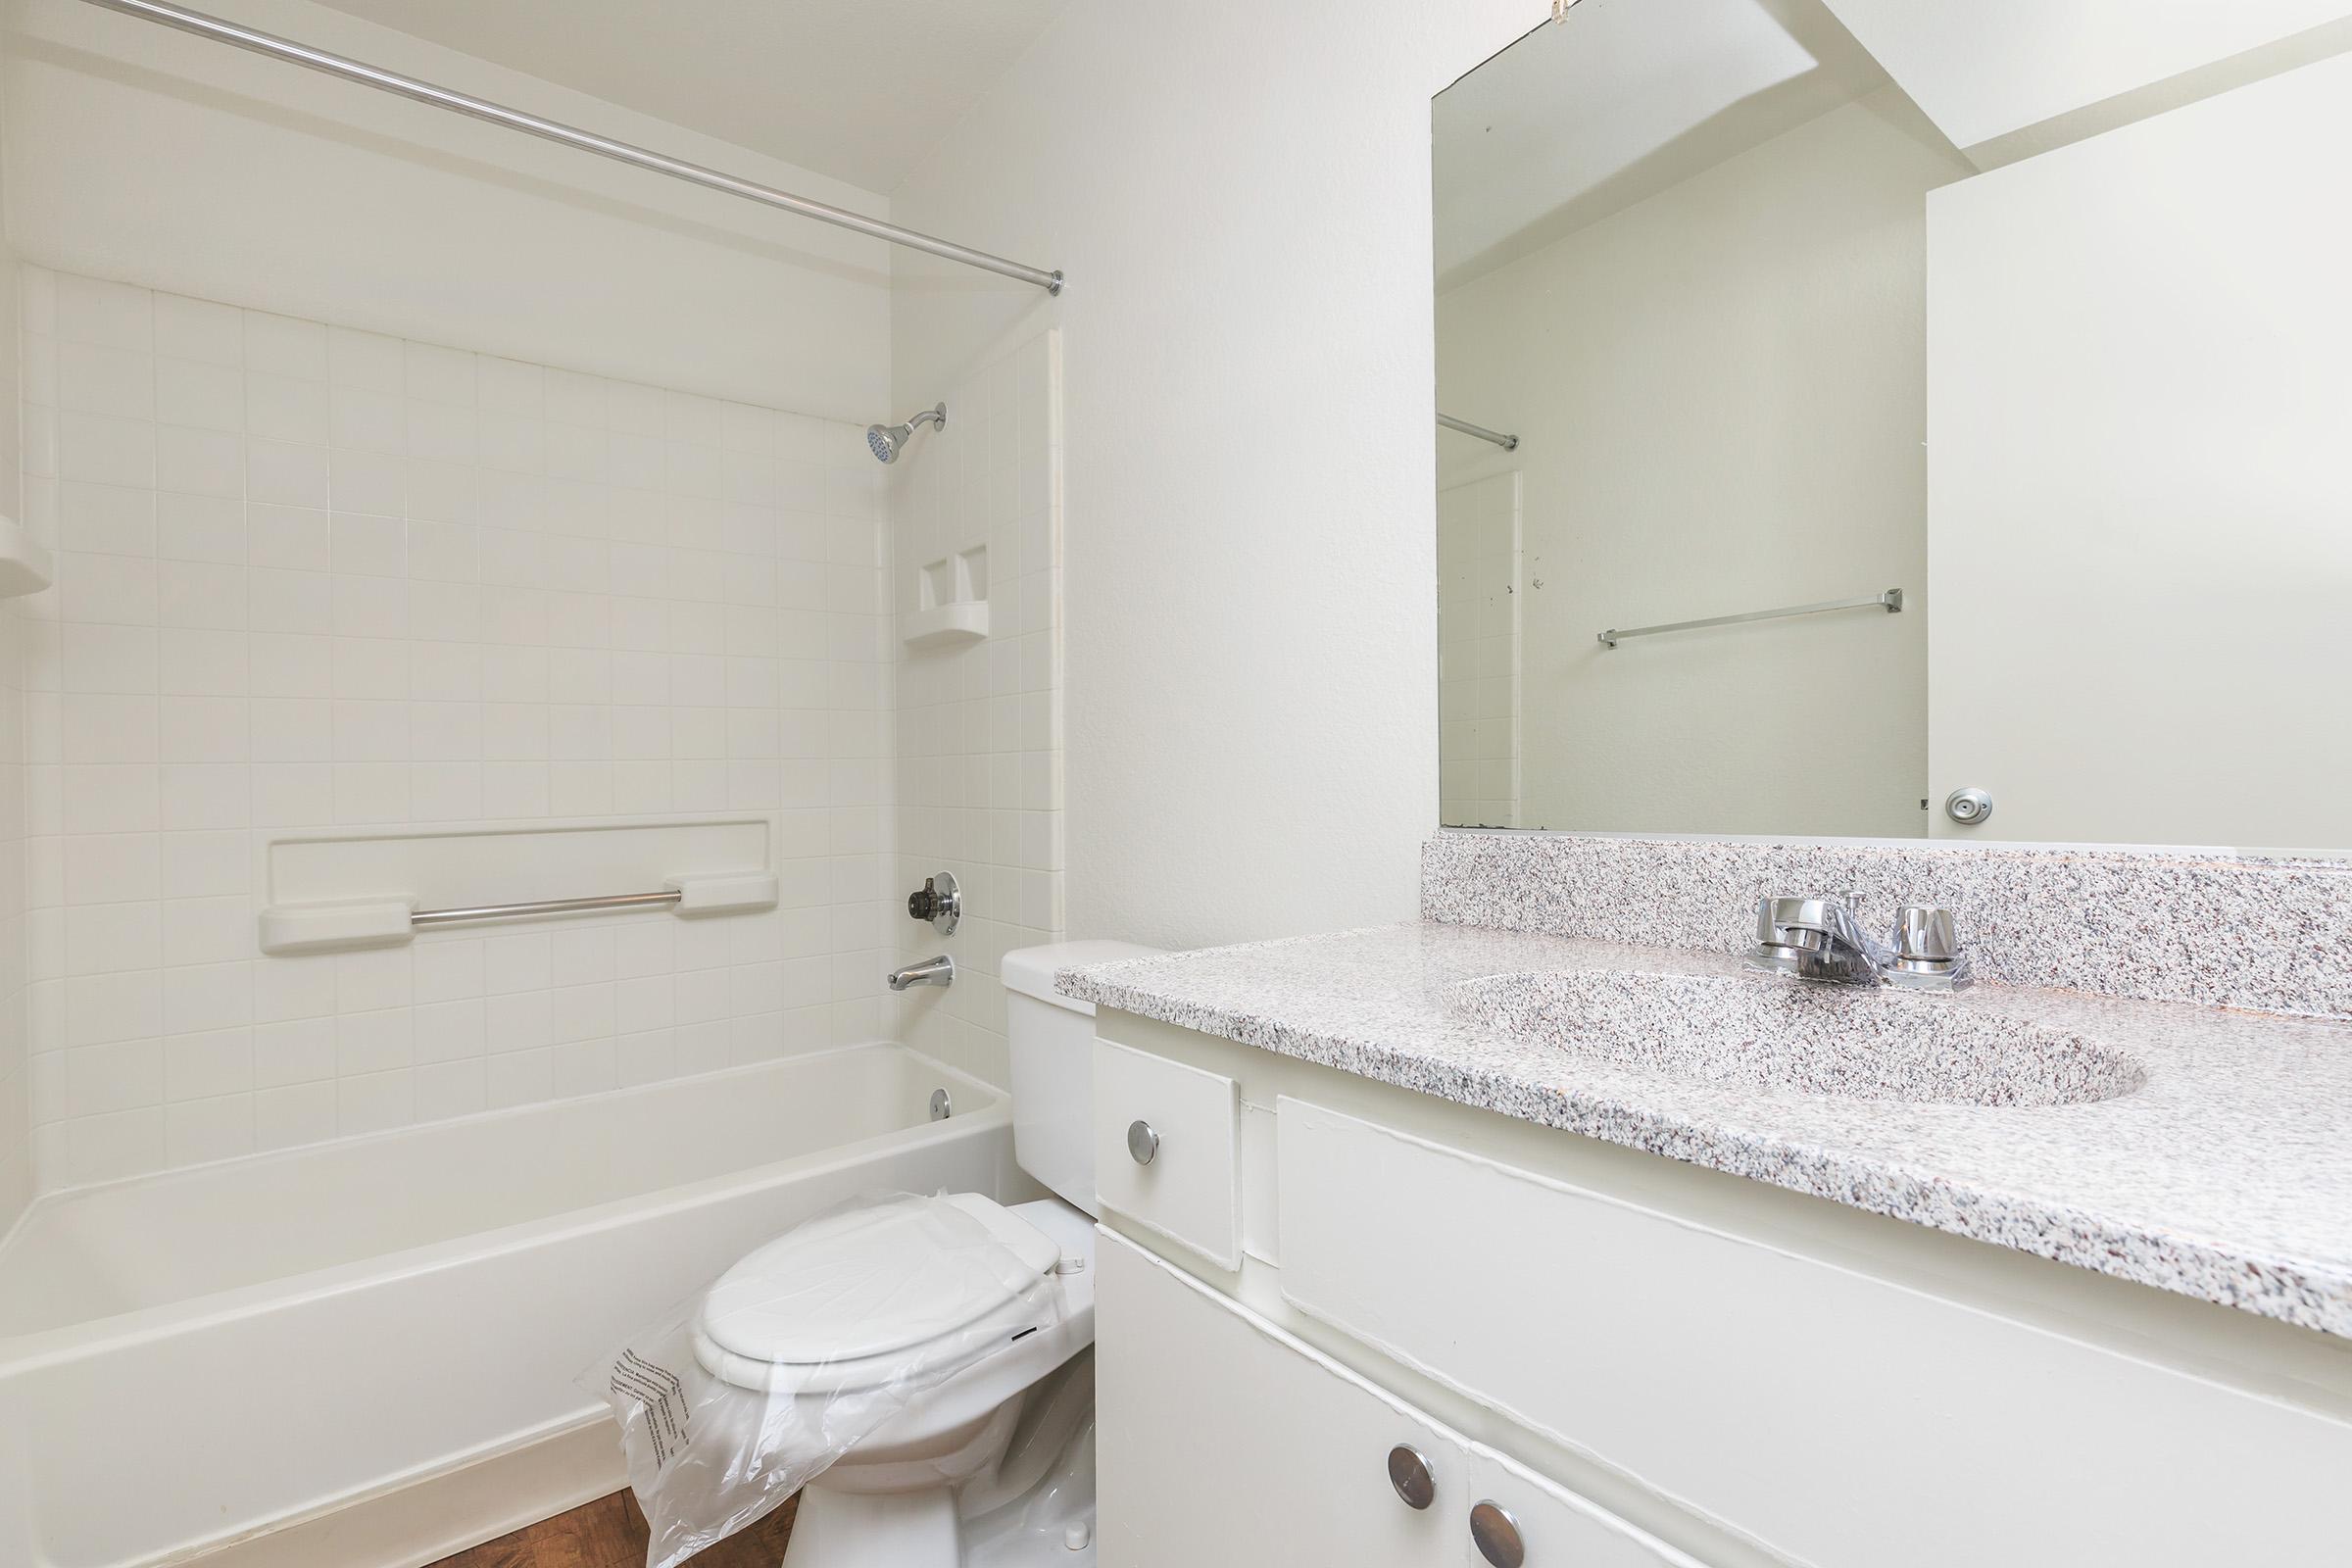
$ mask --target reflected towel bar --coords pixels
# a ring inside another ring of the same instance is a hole
[[[1516,451],[1520,438],[1514,434],[1500,432],[1440,413],[1435,416],[1441,426],[1473,436],[1493,443],[1507,451]]]
[[[666,908],[678,905],[684,894],[676,888],[656,892],[517,903],[479,906],[414,910],[409,917],[413,927],[428,927],[484,921],[636,908]]]
[[[1603,648],[1614,648],[1624,639],[1693,629],[1855,609],[1883,609],[1890,614],[1903,610],[1903,590],[1891,588],[1878,595],[1631,628],[1603,630],[1596,639]]]

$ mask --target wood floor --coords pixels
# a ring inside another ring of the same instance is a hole
[[[648,1529],[632,1493],[624,1490],[443,1560],[433,1568],[645,1568]],[[690,1559],[695,1568],[778,1568],[797,1509],[797,1496],[753,1526]]]

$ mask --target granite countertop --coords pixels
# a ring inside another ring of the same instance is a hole
[[[1748,974],[1732,956],[1422,922],[1131,960],[1061,972],[1056,986],[1073,997],[1488,1110],[1653,1152],[2325,1332],[2352,1337],[2352,1024],[1984,984],[1958,995],[1903,998],[1903,1004],[1951,1008],[1995,1027],[2008,1021],[2067,1032],[2131,1056],[2145,1073],[2137,1089],[2082,1104],[1989,1106],[1801,1095],[1610,1063],[1475,1021],[1462,981],[1534,971],[1729,977]]]

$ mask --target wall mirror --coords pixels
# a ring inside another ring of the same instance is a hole
[[[1586,831],[2000,839],[2339,853],[2352,844],[2352,210],[2341,200],[2341,147],[2352,143],[2352,42],[2341,25],[2294,32],[2279,4],[2134,25],[2112,37],[2029,8],[1920,0],[1580,0],[1442,93],[1433,103],[1443,822]]]

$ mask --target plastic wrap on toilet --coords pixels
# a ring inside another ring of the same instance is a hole
[[[732,1272],[686,1299],[582,1373],[579,1381],[610,1402],[618,1422],[631,1484],[651,1527],[647,1568],[667,1568],[758,1521],[936,1386],[1050,1320],[1054,1278],[955,1200],[899,1194],[864,1198],[812,1218],[773,1245],[796,1249],[785,1267]],[[977,1302],[972,1320],[904,1345],[846,1337],[855,1352],[812,1360],[785,1334],[772,1345],[754,1345],[760,1326],[817,1320],[836,1325],[904,1320],[909,1302]]]

